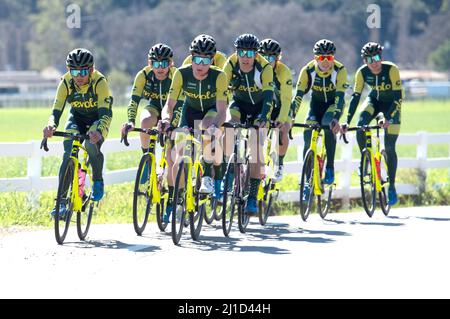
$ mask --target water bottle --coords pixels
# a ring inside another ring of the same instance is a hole
[[[79,191],[79,195],[82,199],[83,198],[85,189],[84,189],[85,187],[86,171],[80,168],[78,169],[78,173]]]

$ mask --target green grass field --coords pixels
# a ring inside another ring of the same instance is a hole
[[[40,225],[49,226],[51,221],[48,214],[51,209],[55,192],[46,192],[40,195],[39,208],[31,208],[26,193],[0,193],[0,226],[23,225]],[[0,142],[20,142],[32,140],[40,140],[42,135],[42,129],[46,123],[51,110],[43,108],[20,108],[16,109],[0,109]],[[424,101],[405,102],[402,108],[402,124],[401,133],[414,133],[419,131],[436,132],[450,132],[450,121],[443,115],[450,114],[450,101]],[[107,186],[105,199],[101,203],[93,222],[131,222],[132,188],[132,183],[125,183],[120,185]],[[429,170],[428,177],[428,185],[431,193],[424,199],[430,203],[445,203],[448,197],[449,170],[445,169]],[[0,178],[6,178],[26,176],[27,158],[14,158],[0,157]],[[111,154],[107,154],[106,169],[111,170],[137,166],[141,151],[133,151]],[[126,120],[126,107],[115,107],[110,132],[109,138],[118,138],[120,134],[120,127]],[[57,175],[60,162],[60,157],[44,158],[42,175],[47,176]],[[428,153],[430,157],[449,157],[449,144],[443,145],[430,145]],[[398,175],[398,183],[415,183],[416,171],[399,168]],[[281,190],[297,190],[298,174],[288,174],[281,183]],[[398,157],[415,157],[417,149],[413,146],[398,145]],[[292,161],[297,159],[297,150],[293,148],[288,151],[285,161]],[[291,213],[294,208],[293,204],[280,205],[279,213]],[[297,118],[297,122],[301,122],[305,119],[308,106],[306,101],[300,113]],[[415,201],[403,197],[402,204],[411,205]],[[61,123],[62,130],[69,110],[65,110]],[[351,180],[354,186],[358,186],[358,178],[355,173]],[[341,147],[338,143],[336,159],[341,157]],[[358,148],[354,147],[354,158],[359,158]],[[339,172],[337,172],[337,181],[339,184]]]

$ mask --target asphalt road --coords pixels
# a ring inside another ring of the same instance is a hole
[[[257,218],[252,219],[246,234],[240,234],[236,226],[228,238],[224,238],[220,226],[204,226],[200,241],[194,242],[186,232],[180,246],[174,246],[169,234],[158,232],[156,224],[149,225],[142,237],[136,236],[132,225],[92,225],[88,241],[80,242],[77,237],[75,225],[71,226],[64,246],[57,245],[52,230],[21,232],[0,237],[0,298],[249,298],[253,299],[266,298],[450,298],[450,207],[394,208],[387,218],[378,210],[372,218],[367,217],[364,212],[331,214],[324,220],[314,213],[305,224],[299,216],[287,217],[270,217],[266,227],[259,226]]]

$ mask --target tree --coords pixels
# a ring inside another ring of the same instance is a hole
[[[450,71],[450,59],[449,61],[450,53],[450,40],[447,40],[441,45],[433,52],[428,56],[428,61],[436,70],[443,71]]]
[[[66,15],[64,3],[58,0],[47,0],[38,3],[38,13],[31,16],[31,20],[33,24],[33,29],[30,41],[28,45],[29,57],[31,63],[31,67],[37,69],[42,69],[50,65],[55,65],[62,68],[65,64],[65,58],[70,51],[75,48],[75,42],[66,23]]]

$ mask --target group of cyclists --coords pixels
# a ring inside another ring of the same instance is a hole
[[[259,40],[254,34],[240,34],[234,41],[235,52],[228,57],[218,50],[215,39],[211,35],[201,34],[194,38],[189,48],[190,54],[179,68],[174,66],[173,50],[168,44],[158,43],[151,47],[148,54],[148,63],[135,77],[127,113],[128,118],[122,127],[122,134],[135,127],[139,104],[143,98],[147,106],[141,111],[139,124],[141,128],[155,128],[168,134],[174,128],[208,131],[203,137],[202,146],[204,150],[210,145],[212,136],[223,136],[223,156],[211,156],[205,150],[203,158],[204,171],[199,192],[220,198],[223,191],[223,163],[227,163],[233,148],[233,140],[221,126],[226,122],[249,123],[260,129],[250,132],[255,143],[250,143],[249,153],[253,160],[250,167],[249,196],[244,210],[248,214],[257,214],[257,193],[261,180],[264,158],[259,156],[268,128],[273,127],[279,130],[278,162],[273,177],[275,183],[281,181],[283,176],[283,161],[289,145],[288,135],[306,94],[311,91],[310,105],[306,123],[321,125],[324,131],[327,157],[324,184],[334,184],[334,162],[336,146],[336,134],[345,133],[354,116],[365,84],[372,88],[364,102],[358,121],[358,126],[367,125],[381,112],[385,116],[378,124],[385,129],[385,143],[389,180],[388,205],[395,205],[398,199],[395,187],[395,178],[397,167],[396,141],[399,134],[403,93],[398,67],[393,63],[383,60],[382,45],[370,41],[360,49],[364,64],[356,71],[354,87],[346,121],[340,122],[345,107],[345,92],[349,86],[346,67],[335,59],[336,47],[332,41],[325,39],[318,40],[313,47],[313,59],[302,68],[294,87],[291,69],[282,62],[282,46],[274,39]],[[51,115],[43,133],[45,138],[51,138],[58,125],[66,103],[70,104],[70,115],[65,127],[66,131],[89,135],[86,146],[93,173],[93,201],[100,201],[104,194],[104,184],[102,174],[104,158],[100,148],[107,136],[112,117],[113,98],[106,77],[95,69],[93,53],[79,47],[68,54],[66,62],[68,72],[64,74],[58,87]],[[174,146],[172,152],[167,157],[169,168],[167,178],[169,197],[165,210],[164,219],[167,223],[173,208],[175,164],[179,152]],[[141,133],[140,140],[143,153],[149,152],[149,134]],[[71,156],[72,139],[64,139],[64,161]],[[311,129],[304,129],[305,152],[311,143]],[[360,149],[365,147],[364,133],[358,131],[357,138]],[[143,173],[141,183],[147,183],[148,174]]]

